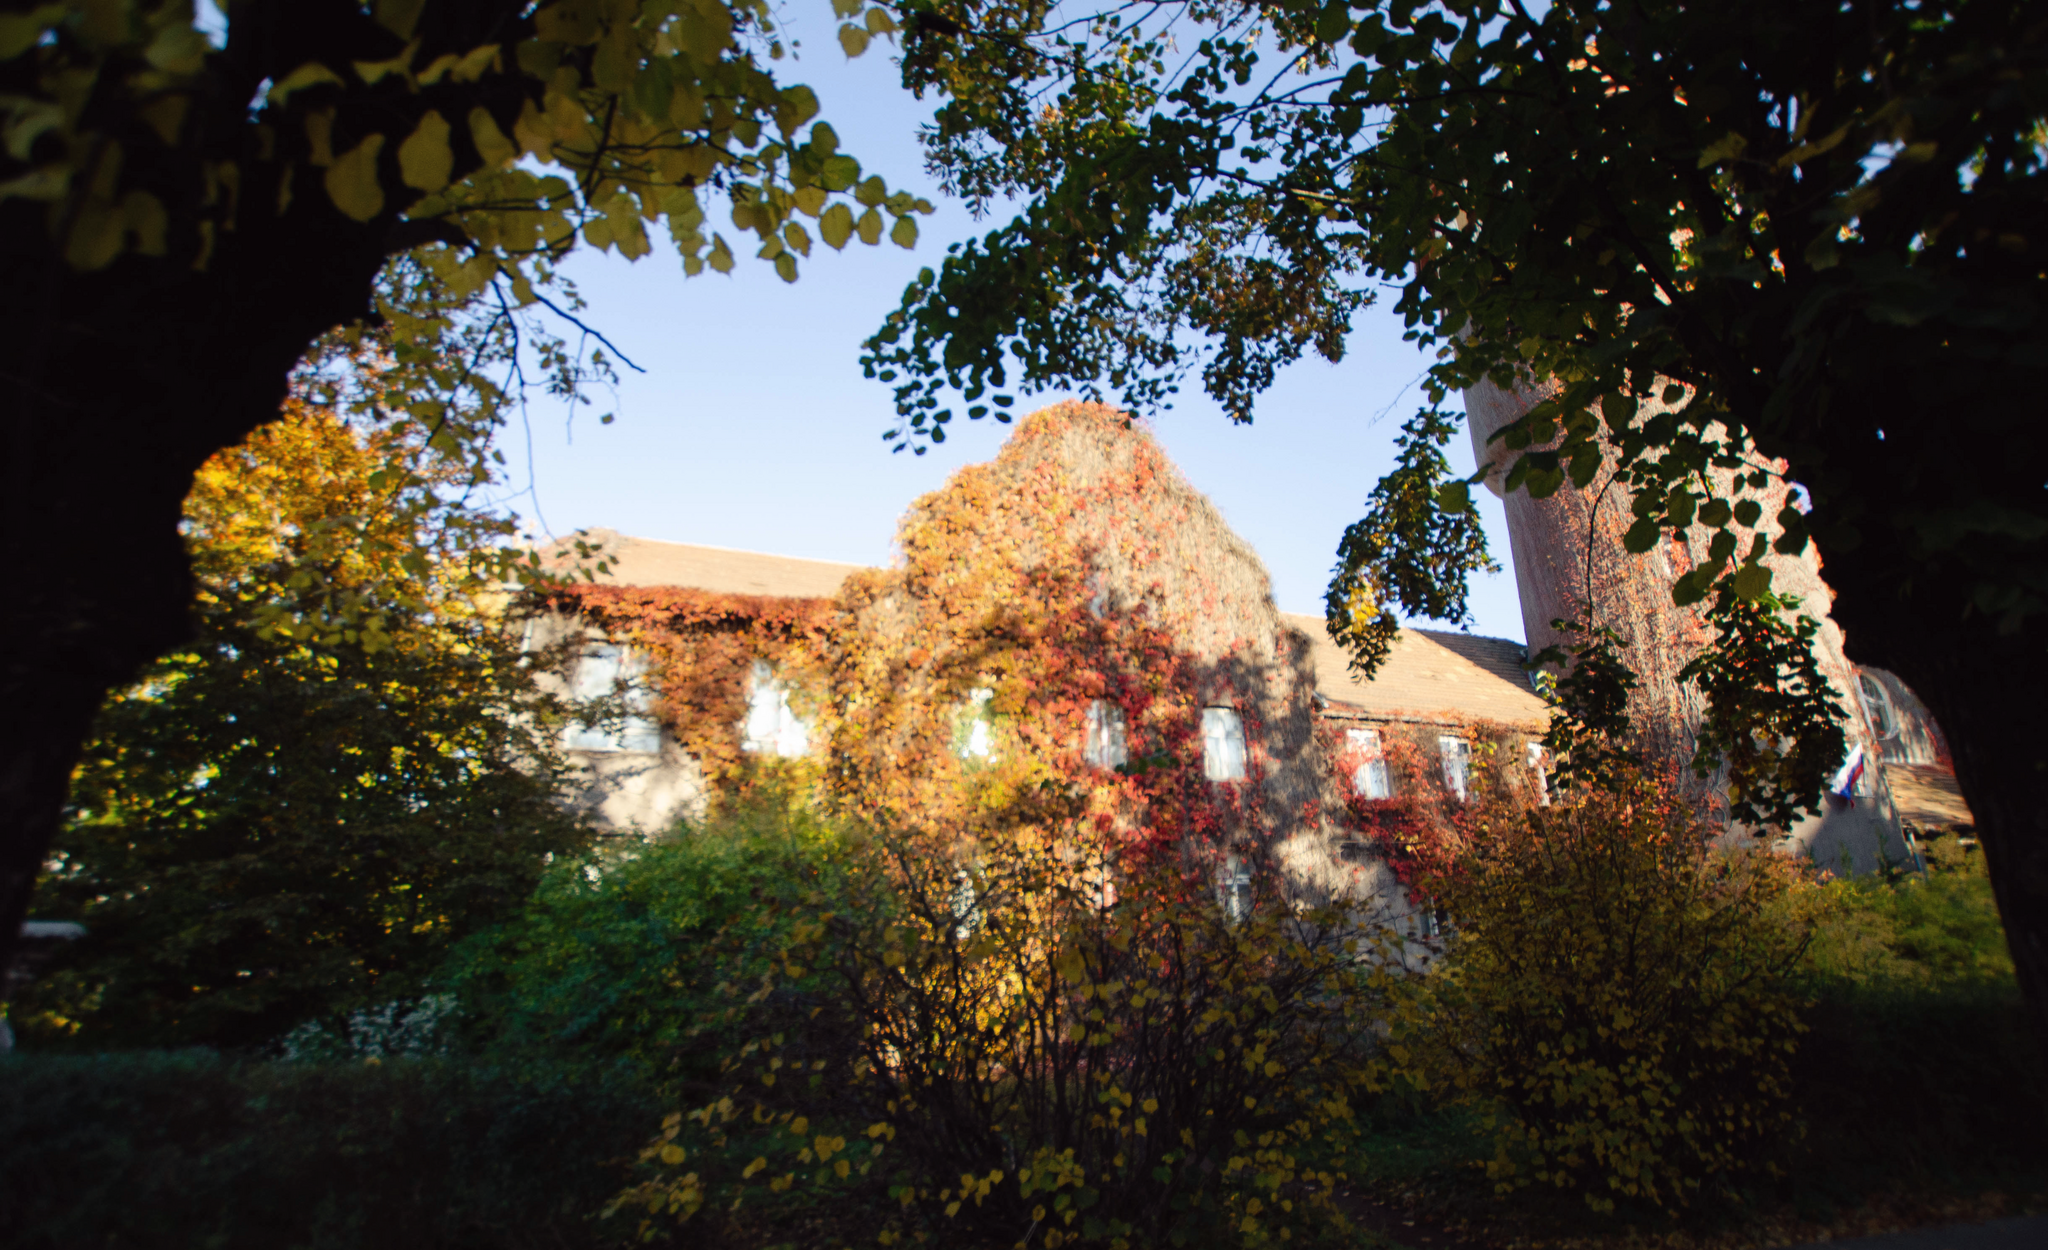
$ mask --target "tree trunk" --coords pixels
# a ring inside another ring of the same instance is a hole
[[[9,716],[0,740],[0,977],[12,956],[34,885],[62,820],[69,779],[93,719],[107,694],[189,635],[190,574],[179,531],[183,500],[195,471],[211,455],[277,415],[293,367],[316,336],[363,313],[384,255],[383,232],[357,227],[330,212],[252,223],[202,271],[191,260],[129,256],[94,274],[72,271],[49,242],[37,213],[0,212],[0,269],[15,275],[16,297],[0,310],[0,397],[4,397],[5,457],[0,466],[0,545],[15,586],[0,611],[5,627],[0,693]]]
[[[2033,720],[2048,684],[2048,651],[2034,629],[2004,634],[1980,615],[1942,630],[1906,611],[1895,611],[1891,628],[1877,622],[1850,626],[1851,652],[1872,654],[1872,661],[1899,675],[1933,712],[1951,749],[1958,782],[1971,810],[2032,1029],[2044,1061],[2048,1063],[2048,796],[2048,750]]]

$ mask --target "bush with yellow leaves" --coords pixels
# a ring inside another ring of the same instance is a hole
[[[1343,1224],[1332,1204],[1353,1123],[1352,1099],[1368,1081],[1388,967],[1340,912],[1305,909],[1259,881],[1249,913],[1218,898],[1214,865],[1181,850],[1139,859],[1076,838],[1026,834],[1000,843],[938,848],[907,838],[876,838],[864,871],[841,896],[784,900],[801,917],[771,979],[750,989],[754,1040],[730,1061],[731,1090],[667,1124],[646,1158],[660,1173],[618,1201],[713,1224],[807,1222],[806,1240],[1035,1247],[1274,1244]]]
[[[1406,1002],[1394,1059],[1441,1096],[1486,1109],[1496,1134],[1490,1173],[1503,1193],[1534,1183],[1580,1193],[1595,1210],[1612,1210],[1618,1202],[1676,1210],[1769,1153],[1763,1148],[1794,1133],[1787,1066],[1802,1030],[1799,996],[1791,981],[1816,915],[1812,891],[1792,862],[1766,851],[1719,848],[1693,811],[1653,778],[1623,769],[1601,786],[1488,828],[1425,884],[1456,925],[1446,963]]]

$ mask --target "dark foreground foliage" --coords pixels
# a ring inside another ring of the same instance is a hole
[[[660,1112],[641,1086],[623,1079],[510,1079],[499,1071],[436,1060],[305,1064],[235,1061],[201,1051],[64,1056],[15,1055],[0,1062],[0,1208],[15,1250],[75,1250],[86,1247],[240,1250],[495,1250],[616,1244],[595,1219]]]

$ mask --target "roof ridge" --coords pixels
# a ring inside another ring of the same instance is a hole
[[[828,564],[854,569],[877,569],[885,566],[760,551],[750,549],[734,548],[711,544],[682,542],[614,532],[623,540],[728,553],[798,561],[807,563]]]

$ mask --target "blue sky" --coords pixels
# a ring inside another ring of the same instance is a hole
[[[889,389],[860,377],[859,345],[896,303],[906,282],[951,242],[991,229],[942,197],[922,168],[914,131],[929,109],[896,86],[884,45],[849,63],[834,43],[823,0],[808,0],[789,15],[805,45],[799,62],[778,67],[782,78],[811,84],[847,150],[872,171],[935,202],[915,251],[851,244],[843,254],[818,246],[796,285],[783,284],[764,263],[743,259],[733,275],[685,279],[673,254],[659,250],[635,264],[585,249],[564,267],[589,303],[586,319],[644,369],[581,409],[538,399],[529,407],[530,463],[520,428],[507,436],[514,485],[534,490],[515,505],[532,528],[559,536],[580,527],[606,527],[644,537],[844,561],[882,563],[890,559],[895,522],[915,497],[940,486],[953,469],[994,456],[1010,426],[956,421],[948,441],[922,457],[891,452],[880,435],[894,423]],[[1267,561],[1282,610],[1318,614],[1338,539],[1392,461],[1394,436],[1420,396],[1410,385],[1426,363],[1383,307],[1361,314],[1340,366],[1310,358],[1283,372],[1252,426],[1235,426],[1198,392],[1156,417],[1153,428],[1181,469]],[[1474,585],[1475,633],[1522,638],[1519,610],[1510,571]],[[1491,494],[1477,492],[1496,560],[1509,562],[1504,513]],[[1450,450],[1459,473],[1471,471],[1470,443],[1459,438]],[[1019,400],[1025,412],[1063,396]]]

